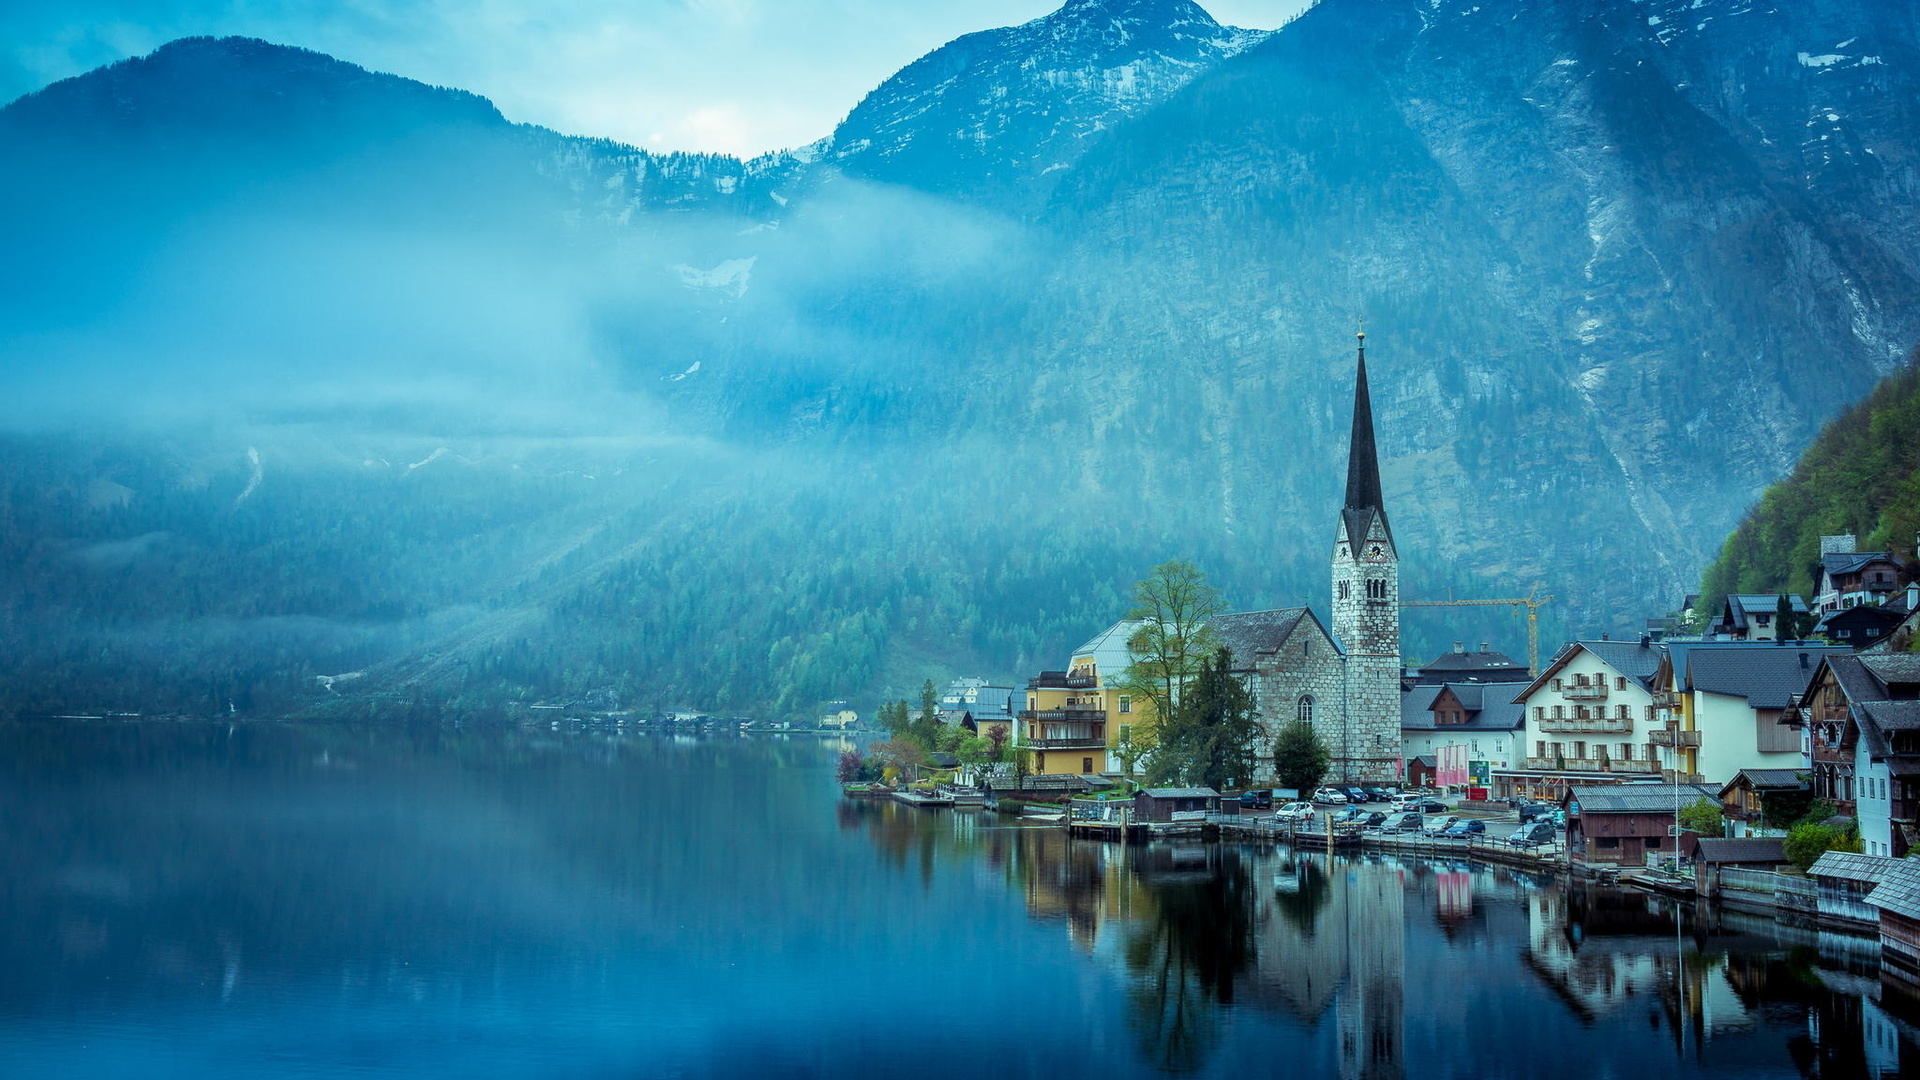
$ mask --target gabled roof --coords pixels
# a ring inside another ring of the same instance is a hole
[[[1583,652],[1593,655],[1617,673],[1634,681],[1643,689],[1650,689],[1650,679],[1660,666],[1664,654],[1661,647],[1649,642],[1600,640],[1569,642],[1541,674],[1518,691],[1513,700],[1522,701],[1540,689]]]
[[[1841,654],[1837,655],[1830,654],[1823,658],[1824,665],[1833,673],[1836,682],[1849,702],[1856,702],[1887,699],[1886,686],[1872,670],[1866,666],[1861,656]]]
[[[1723,613],[1723,621],[1738,629],[1746,629],[1750,615],[1772,615],[1777,612],[1780,598],[1784,595],[1789,596],[1790,610],[1797,614],[1805,614],[1810,611],[1806,603],[1799,595],[1773,593],[1763,594],[1731,594],[1726,597],[1726,607]]]
[[[1754,837],[1727,839],[1702,837],[1696,843],[1696,859],[1709,863],[1724,864],[1736,863],[1755,864],[1785,863],[1790,861],[1785,856],[1783,850],[1784,839],[1779,837]]]
[[[1884,878],[1863,900],[1866,904],[1908,919],[1920,920],[1920,864],[1908,859],[1897,859],[1888,869]]]
[[[1882,731],[1907,731],[1920,730],[1920,701],[1898,701],[1894,702],[1870,702],[1859,704],[1861,708]]]
[[[1211,788],[1203,787],[1187,787],[1185,788],[1152,788],[1142,789],[1142,793],[1154,798],[1166,799],[1177,798],[1200,798],[1204,797],[1219,798],[1219,792]]]
[[[1319,629],[1320,633],[1338,653],[1338,646],[1310,608],[1300,607],[1226,614],[1214,617],[1209,624],[1232,651],[1236,670],[1251,670],[1260,658],[1273,656],[1304,621]]]
[[[1891,554],[1885,551],[1876,552],[1834,552],[1823,554],[1820,559],[1820,568],[1828,574],[1837,575],[1859,572],[1875,561],[1893,562]]]
[[[1673,812],[1677,806],[1683,807],[1701,799],[1717,801],[1717,793],[1705,785],[1691,784],[1635,784],[1569,785],[1569,796],[1579,804],[1582,814],[1642,813]]]
[[[1745,698],[1754,709],[1784,709],[1791,699],[1803,693],[1816,671],[1822,654],[1847,651],[1843,647],[1786,645],[1765,642],[1698,645],[1685,650],[1684,688],[1696,691]]]
[[[1920,684],[1920,653],[1861,653],[1860,659],[1882,683],[1890,684]]]
[[[1809,877],[1820,877],[1851,881],[1878,882],[1884,880],[1889,867],[1898,861],[1890,857],[1876,856],[1847,852],[1829,851],[1820,856],[1807,872]]]
[[[1756,791],[1785,790],[1800,790],[1808,788],[1810,784],[1805,771],[1794,769],[1742,769],[1720,789],[1722,797],[1735,786],[1743,786]]]
[[[1501,687],[1475,683],[1447,683],[1432,685],[1417,685],[1402,695],[1401,726],[1403,731],[1450,731],[1507,733],[1523,727],[1525,718],[1524,708],[1516,703],[1506,700]],[[1465,722],[1457,724],[1438,724],[1432,711],[1441,696],[1451,690],[1466,714]]]

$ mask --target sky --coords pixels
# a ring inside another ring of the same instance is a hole
[[[186,35],[244,35],[317,50],[362,66],[485,95],[509,118],[576,134],[610,137],[656,150],[698,150],[747,155],[809,143],[826,135],[867,92],[913,59],[964,33],[1028,21],[1059,7],[1062,0],[0,0],[0,102]],[[1265,29],[1279,26],[1311,0],[1201,0],[1221,23]]]

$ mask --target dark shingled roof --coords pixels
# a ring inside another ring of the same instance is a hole
[[[1884,731],[1903,731],[1920,730],[1920,701],[1899,701],[1895,702],[1869,702],[1858,705]]]
[[[1312,619],[1309,609],[1302,607],[1220,615],[1213,618],[1209,624],[1233,654],[1237,670],[1250,670],[1259,658],[1272,655],[1281,647],[1303,619]]]
[[[1920,865],[1909,859],[1898,859],[1889,867],[1883,880],[1863,899],[1866,904],[1911,920],[1920,920]]]
[[[1885,685],[1863,662],[1863,657],[1856,655],[1828,655],[1824,659],[1849,702],[1884,700],[1888,697]]]
[[[1798,790],[1809,786],[1806,771],[1795,769],[1742,769],[1722,789],[1723,793],[1734,786],[1744,777],[1747,781],[1747,786],[1757,791],[1774,790]]]
[[[1477,683],[1448,683],[1432,685],[1420,685],[1402,695],[1402,730],[1433,730],[1483,732],[1510,732],[1523,726],[1525,719],[1524,707],[1506,698],[1505,685],[1490,686]],[[1440,725],[1436,722],[1432,710],[1441,692],[1451,689],[1467,714],[1465,723]]]
[[[1822,654],[1845,651],[1844,647],[1781,645],[1764,642],[1736,644],[1696,646],[1685,651],[1685,684],[1692,690],[1744,698],[1756,709],[1784,709],[1792,698],[1803,692],[1817,669]]]
[[[1570,785],[1569,792],[1579,804],[1582,814],[1673,812],[1677,804],[1683,807],[1701,799],[1717,801],[1717,793],[1704,785],[1688,784]]]
[[[1658,648],[1637,642],[1611,641],[1585,641],[1578,643],[1620,673],[1640,683],[1644,688],[1659,666],[1661,654]]]
[[[1884,880],[1888,867],[1898,861],[1890,857],[1876,856],[1848,852],[1828,851],[1820,856],[1808,871],[1808,877],[1821,877],[1854,881],[1877,882]]]
[[[1920,683],[1920,653],[1869,653],[1860,655],[1859,659],[1883,682],[1888,684],[1909,683]]]
[[[1729,839],[1703,837],[1697,841],[1697,860],[1711,863],[1773,864],[1790,862],[1783,853],[1783,838],[1775,837],[1764,838],[1756,837]]]
[[[1835,552],[1822,555],[1820,561],[1821,568],[1828,573],[1836,575],[1854,573],[1859,571],[1875,561],[1893,562],[1889,551],[1877,552]]]

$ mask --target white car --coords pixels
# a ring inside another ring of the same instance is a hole
[[[1454,815],[1438,814],[1427,817],[1421,831],[1427,835],[1437,835],[1460,819]]]
[[[1274,818],[1280,821],[1290,821],[1299,822],[1311,820],[1315,816],[1316,810],[1310,802],[1289,802],[1275,811]]]
[[[1316,803],[1335,804],[1344,804],[1348,802],[1347,795],[1331,787],[1322,787],[1313,792],[1312,801]]]

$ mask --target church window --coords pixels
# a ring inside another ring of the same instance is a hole
[[[1338,581],[1338,599],[1345,600],[1351,598],[1351,585],[1350,581],[1344,580]]]
[[[1300,722],[1309,724],[1313,723],[1314,702],[1312,697],[1309,695],[1300,697],[1297,707],[1297,718]]]
[[[1302,657],[1311,657],[1312,653],[1310,641],[1302,641]]]
[[[1373,600],[1385,600],[1387,595],[1387,582],[1379,579],[1372,579],[1367,582],[1368,590],[1368,599]]]

